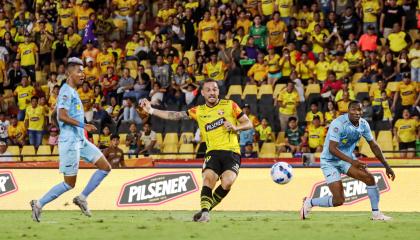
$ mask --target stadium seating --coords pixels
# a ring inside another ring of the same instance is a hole
[[[286,84],[276,84],[275,89],[274,87],[273,98],[277,100],[279,94],[286,86]]]
[[[34,155],[36,155],[36,152],[34,146],[30,145],[26,145],[22,147],[21,154],[24,155],[23,160],[24,161],[33,161],[35,160]],[[24,156],[26,155],[33,155],[31,156]]]
[[[96,145],[98,144],[99,140],[99,134],[92,134],[93,143]]]
[[[181,144],[178,152],[181,153],[176,157],[179,159],[193,159],[195,156],[194,152],[194,148],[193,144]]]
[[[264,142],[262,146],[259,155],[260,158],[275,158],[276,156],[276,152],[275,143],[270,142]]]
[[[318,84],[308,84],[307,88],[306,86],[305,94],[305,98],[307,98],[312,94],[320,94],[321,88],[320,90],[320,85]]]
[[[257,98],[260,99],[263,95],[267,95],[271,97],[272,98],[273,93],[273,89],[272,85],[265,84],[267,85],[261,85],[259,88]]]
[[[293,154],[289,152],[280,152],[278,157],[281,158],[293,158]]]
[[[391,90],[391,92],[396,92],[399,84],[399,82],[388,82],[387,87],[387,89]]]
[[[172,145],[177,146],[178,144],[178,134],[176,133],[167,133],[164,138],[163,143],[164,148],[165,146]]]
[[[15,146],[11,145],[12,146],[8,146],[7,151],[10,152],[11,155],[15,155],[17,156],[13,156],[12,159],[15,161],[20,161],[20,156],[19,158],[20,153],[20,149],[19,146]]]
[[[51,147],[48,145],[40,145],[38,149],[36,154],[39,155],[51,155]],[[33,160],[38,161],[49,161],[51,160],[51,156],[38,156],[33,158],[35,159]]]
[[[52,153],[51,160],[54,161],[58,161],[59,157],[58,154],[59,156],[58,146],[54,146],[53,151],[52,149]]]
[[[125,146],[126,141],[127,133],[119,133],[120,139],[120,144],[124,144]]]
[[[356,99],[361,100],[362,100],[369,97],[369,88],[368,83],[355,83],[353,86],[353,90],[356,96]]]

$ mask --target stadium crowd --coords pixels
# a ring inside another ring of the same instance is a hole
[[[418,32],[420,28],[420,2],[412,0],[231,0],[208,1],[132,0],[61,0],[1,0],[0,5],[0,136],[1,144],[24,146],[57,145],[59,129],[50,118],[61,86],[66,80],[66,62],[69,57],[80,57],[84,63],[85,80],[78,91],[84,105],[86,122],[97,124],[99,130],[93,140],[101,149],[122,146],[131,154],[152,154],[158,152],[178,152],[177,148],[171,151],[164,150],[157,136],[167,133],[182,133],[179,143],[200,145],[199,133],[191,134],[197,129],[190,123],[168,122],[151,117],[137,105],[140,98],[149,98],[154,107],[172,110],[183,110],[203,102],[200,93],[200,82],[209,77],[218,82],[221,95],[235,100],[249,116],[256,128],[239,133],[241,149],[244,157],[257,157],[265,143],[275,143],[275,151],[282,153],[322,152],[323,139],[332,120],[347,111],[348,103],[355,98],[363,102],[363,116],[375,131],[392,131],[399,150],[415,151],[417,139],[420,68],[420,42]],[[111,144],[112,133],[125,133],[123,141]],[[400,156],[415,156],[411,151]]]

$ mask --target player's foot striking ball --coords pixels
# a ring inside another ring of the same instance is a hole
[[[57,126],[60,128],[60,132],[58,144],[60,165],[60,170],[64,175],[64,181],[58,184],[51,189],[40,199],[31,201],[32,215],[33,220],[39,222],[42,208],[47,204],[73,188],[76,182],[79,165],[79,161],[81,158],[90,163],[95,164],[98,169],[92,176],[82,193],[72,201],[83,211],[81,212],[87,216],[92,216],[87,206],[86,199],[96,188],[109,173],[111,171],[111,167],[100,150],[85,137],[85,131],[92,131],[96,130],[95,126],[84,123],[84,109],[76,88],[82,85],[84,79],[83,66],[83,62],[77,58],[69,58],[67,68],[67,81],[61,88],[57,100],[57,106],[52,115],[52,119],[58,122]]]
[[[353,154],[354,148],[362,136],[366,139],[372,151],[386,169],[386,175],[393,181],[396,175],[388,164],[380,148],[374,139],[367,121],[361,118],[362,112],[362,104],[358,101],[352,101],[349,105],[347,114],[340,116],[331,123],[325,141],[323,151],[320,158],[322,170],[332,195],[319,198],[304,198],[302,207],[300,213],[302,219],[307,219],[313,206],[326,207],[335,207],[340,206],[344,203],[345,199],[341,178],[341,174],[345,174],[366,184],[367,191],[371,204],[372,216],[371,220],[378,220],[385,221],[393,219],[385,215],[379,211],[379,204],[380,194],[373,175],[368,170],[366,164],[357,160]]]
[[[238,175],[241,162],[240,155],[240,149],[238,141],[237,132],[242,130],[246,130],[252,128],[252,124],[236,103],[230,100],[219,99],[219,91],[218,82],[212,80],[208,80],[203,83],[201,93],[205,100],[205,104],[194,107],[186,111],[177,112],[169,111],[164,111],[152,108],[150,102],[144,98],[141,102],[141,106],[150,114],[165,119],[173,120],[192,119],[197,120],[200,131],[207,145],[207,150],[203,167],[203,184],[200,201],[201,211],[193,216],[193,221],[200,222],[207,222],[211,219],[209,212],[221,202],[226,197],[230,190]],[[213,190],[219,178],[221,183],[213,192]]]

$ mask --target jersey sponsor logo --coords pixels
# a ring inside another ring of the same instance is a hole
[[[31,54],[32,52],[33,51],[29,49],[29,50],[24,51],[23,54],[24,55]]]
[[[404,91],[406,92],[402,92],[401,95],[406,96],[413,94],[413,92],[411,91]]]
[[[38,121],[39,119],[39,117],[31,117],[30,120],[33,121]]]
[[[129,182],[123,185],[117,202],[117,207],[156,205],[160,205],[192,193],[198,191],[198,185],[192,171],[179,171],[177,172],[156,173],[149,176]]]
[[[368,199],[367,189],[366,188],[366,184],[360,181],[347,176],[346,176],[341,179],[343,185],[344,191],[345,201],[344,205],[351,205],[364,200]],[[316,198],[323,197],[328,195],[332,195],[326,182],[326,181],[316,183],[313,187],[310,196],[312,198]],[[376,183],[380,192],[383,193],[389,191],[390,187],[388,183],[384,173],[381,171],[373,171],[371,172],[374,177]]]
[[[212,122],[205,125],[205,128],[207,132],[211,131],[215,129],[216,129],[224,124],[225,119],[224,118],[220,118]]]
[[[205,27],[207,28],[203,28],[204,33],[205,32],[208,31],[212,31],[215,29],[212,27]]]
[[[16,183],[12,173],[10,171],[6,171],[4,172],[0,172],[0,197],[16,192],[18,189],[18,187]]]
[[[20,98],[24,98],[28,96],[28,93],[23,93],[19,95]]]

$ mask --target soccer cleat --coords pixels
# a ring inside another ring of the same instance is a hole
[[[88,209],[88,205],[86,200],[83,200],[78,196],[73,199],[73,203],[78,206],[81,210],[83,214],[89,217],[91,217],[92,216],[90,210]]]
[[[209,222],[210,220],[210,216],[209,212],[202,212],[201,217],[196,221],[199,222]]]
[[[32,219],[37,222],[41,222],[40,221],[41,216],[42,208],[38,207],[37,202],[37,200],[31,200],[30,203],[30,205],[32,209]]]
[[[372,213],[372,217],[371,220],[378,221],[388,221],[392,220],[392,217],[387,216],[383,214],[384,213],[377,211],[379,212]]]
[[[195,222],[199,221],[197,220],[200,219],[202,215],[202,211],[197,212],[195,215],[194,213],[193,220]]]
[[[311,200],[308,198],[306,196],[303,200],[302,209],[301,207],[300,215],[302,220],[308,219],[306,218],[308,217],[311,210],[312,206],[310,202]]]

